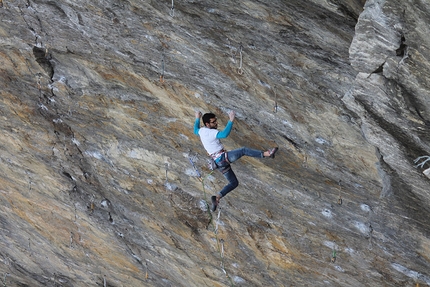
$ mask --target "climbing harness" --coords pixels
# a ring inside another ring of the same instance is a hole
[[[174,0],[172,0],[172,6],[170,12],[170,16],[173,17],[174,17]]]
[[[215,160],[221,156],[222,154],[226,152],[227,151],[223,149],[219,151],[214,153],[210,154],[210,157],[214,159]]]
[[[239,51],[240,58],[240,62],[239,66],[238,71],[237,71],[239,75],[242,75],[243,74],[242,63],[242,51],[243,47],[242,44],[240,44]]]
[[[214,170],[218,168],[218,166],[215,161],[219,158],[224,154],[227,161],[227,157],[226,150],[223,149],[219,151],[208,155],[210,156],[208,162],[208,168],[213,171]]]

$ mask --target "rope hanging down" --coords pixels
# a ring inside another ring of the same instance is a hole
[[[199,181],[201,181],[204,195],[204,199],[206,203],[207,210],[209,215],[211,224],[214,228],[213,230],[217,244],[217,250],[220,255],[221,261],[220,265],[222,270],[229,281],[232,287],[234,287],[234,285],[233,281],[226,271],[225,269],[224,258],[224,240],[222,239],[218,239],[218,228],[221,212],[221,207],[218,207],[218,215],[216,221],[215,219],[215,224],[214,224],[212,215],[210,210],[209,205],[207,202],[207,198],[206,194],[204,181],[205,181],[207,177],[211,175],[214,171],[212,171],[207,175],[203,178],[194,163],[191,157],[189,157],[189,160],[191,164],[196,172],[199,178]]]

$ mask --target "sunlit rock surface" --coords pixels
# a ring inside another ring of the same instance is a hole
[[[430,167],[429,126],[429,6],[423,1],[298,1],[84,1],[0,1],[0,111],[2,132],[0,136],[0,278],[4,286],[418,286],[430,286],[429,178],[422,172]],[[222,200],[219,212],[208,212],[209,197],[226,183],[221,174],[206,169],[206,154],[192,130],[195,110],[216,112],[221,128],[227,123],[229,109],[238,112],[231,136],[223,142],[228,149],[246,146],[258,149],[280,146],[276,159],[242,159],[233,165],[240,182],[239,187]]]

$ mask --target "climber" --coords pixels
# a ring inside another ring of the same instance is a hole
[[[211,211],[215,211],[219,203],[219,200],[237,187],[239,183],[230,165],[244,155],[257,158],[269,157],[274,158],[278,148],[277,146],[266,151],[257,150],[244,147],[230,151],[226,151],[220,140],[229,136],[232,128],[235,115],[234,111],[229,111],[229,120],[224,130],[220,131],[217,130],[218,126],[216,115],[212,113],[207,113],[202,116],[202,112],[198,111],[195,114],[194,133],[200,136],[201,141],[208,154],[214,159],[217,167],[228,181],[228,184],[217,194],[211,197],[212,205]],[[200,117],[203,121],[204,127],[200,128]]]

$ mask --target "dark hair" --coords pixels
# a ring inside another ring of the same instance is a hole
[[[206,123],[210,123],[210,119],[215,118],[216,118],[216,115],[212,113],[207,113],[203,115],[202,118],[204,124],[206,125]]]

